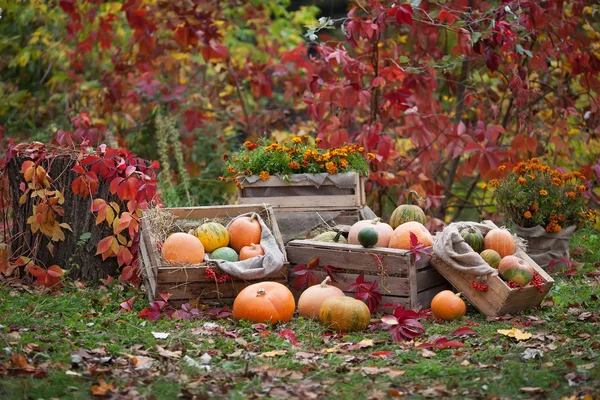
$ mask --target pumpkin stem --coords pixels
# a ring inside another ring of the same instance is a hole
[[[320,285],[322,288],[326,288],[327,287],[327,283],[331,280],[330,276],[326,276],[324,280],[322,281]]]
[[[338,231],[333,240],[337,243],[339,241],[340,237],[342,234],[342,232],[340,231]]]
[[[266,295],[267,292],[266,291],[264,288],[259,288],[257,291],[256,297],[263,296],[261,295]]]
[[[253,213],[250,218],[250,222],[253,222],[256,218],[257,220],[258,215],[257,213]]]
[[[380,222],[381,222],[382,219],[379,217],[377,217],[372,220],[372,224],[376,224]]]
[[[416,201],[418,202],[423,200],[415,190],[410,190],[407,196],[407,203],[408,205],[412,205],[411,196],[412,194]]]

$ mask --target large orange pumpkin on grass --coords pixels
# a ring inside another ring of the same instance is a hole
[[[484,245],[485,249],[490,249],[494,250],[503,258],[506,256],[514,254],[516,250],[516,246],[514,237],[507,229],[503,228],[496,228],[489,231],[485,236],[484,241]]]
[[[301,295],[298,301],[298,311],[300,315],[308,318],[317,319],[319,316],[320,308],[324,301],[332,297],[336,297],[345,296],[344,292],[335,286],[327,285],[327,282],[331,279],[328,275],[321,284],[314,285],[306,289]]]
[[[378,235],[378,239],[374,246],[375,247],[388,247],[389,241],[393,231],[392,227],[388,224],[383,222],[382,223],[380,218],[376,218],[371,220],[362,220],[357,222],[352,225],[348,234],[348,244],[360,244],[358,237],[359,233],[363,228],[368,227],[372,227],[376,231]]]
[[[409,221],[397,227],[392,234],[389,244],[389,248],[394,248],[406,250],[410,250],[410,231],[417,236],[418,241],[426,246],[431,246],[433,243],[433,239],[431,234],[424,225],[415,221]]]
[[[287,322],[291,320],[295,310],[295,302],[294,297],[290,290],[285,286],[279,283],[270,281],[266,281],[253,284],[245,288],[236,296],[233,306],[233,317],[237,319],[242,319],[257,323],[261,322],[268,323]]]
[[[452,320],[460,319],[466,314],[466,303],[460,298],[460,294],[456,294],[449,290],[444,290],[435,295],[431,303],[432,314],[439,319],[451,321]]]
[[[162,246],[162,255],[165,261],[171,264],[181,265],[184,264],[197,264],[203,262],[204,258],[205,252],[202,242],[195,236],[187,233],[178,232],[170,235],[164,242]]]
[[[233,248],[238,254],[242,248],[242,247],[251,245],[253,243],[260,243],[261,237],[262,229],[258,220],[258,215],[254,213],[250,216],[246,216],[238,218],[231,223],[228,228],[230,239],[229,247]]]

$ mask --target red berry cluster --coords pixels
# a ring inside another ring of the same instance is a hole
[[[532,280],[525,286],[535,286],[540,293],[543,293],[543,290],[542,285],[545,283],[541,276],[538,273],[534,273]],[[511,280],[507,282],[507,285],[512,288],[519,288],[521,291],[523,288],[523,286]]]
[[[206,268],[205,271],[205,279],[213,280],[217,283],[220,284],[225,283],[231,279],[230,275],[223,273],[218,271],[213,268]]]
[[[521,291],[523,288],[523,286],[521,284],[517,283],[512,280],[510,280],[506,282],[509,287],[514,289],[518,289],[517,288]]]
[[[472,287],[476,290],[485,292],[488,291],[488,287],[489,288],[487,284],[479,283],[472,281],[471,284]]]

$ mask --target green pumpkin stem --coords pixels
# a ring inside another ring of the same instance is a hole
[[[338,231],[333,239],[335,243],[336,242],[337,243],[339,241],[340,237],[342,234],[342,232],[340,231]]]
[[[258,215],[257,213],[253,213],[250,218],[250,222],[253,222],[256,218],[257,220]]]
[[[320,283],[320,285],[322,288],[326,288],[327,287],[327,283],[331,280],[330,276],[326,276],[324,280]]]
[[[413,196],[416,200],[418,202],[423,200],[415,190],[410,190],[407,196],[407,203],[408,205],[412,205],[411,195],[413,195]]]

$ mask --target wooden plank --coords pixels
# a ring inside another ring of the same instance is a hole
[[[179,219],[193,219],[232,218],[244,213],[255,212],[259,213],[265,211],[265,207],[269,204],[260,204],[263,202],[255,202],[250,204],[238,205],[205,206],[195,207],[165,208],[164,210],[168,211],[174,215]]]
[[[421,270],[416,273],[417,281],[416,286],[419,293],[429,288],[445,284],[448,285],[447,281],[435,268],[430,265],[428,269]]]
[[[423,291],[418,293],[417,300],[416,304],[412,307],[416,307],[420,306],[425,309],[431,307],[431,301],[436,294],[444,290],[450,289],[450,285],[446,282],[440,285],[435,286]]]
[[[324,209],[341,209],[349,207],[358,206],[355,195],[328,195],[326,196],[289,196],[260,197],[240,198],[238,200],[239,204],[260,203],[270,204],[274,209],[281,208],[301,208]],[[329,207],[325,205],[332,205]]]
[[[385,295],[408,295],[409,287],[409,280],[407,278],[373,275],[365,275],[365,280],[370,282],[375,281],[379,283],[379,292]],[[348,293],[348,288],[350,284],[354,283],[360,274],[344,273],[334,273],[332,274],[335,278],[335,282],[331,281],[327,284],[337,287],[343,291]],[[314,272],[320,281],[324,280],[327,275],[325,271],[319,270]],[[292,283],[294,278],[292,277]]]
[[[413,308],[416,306],[417,300],[417,273],[415,265],[412,264],[408,266],[409,291],[407,291],[409,295],[410,299],[410,307]]]
[[[215,282],[193,282],[177,284],[175,283],[159,283],[157,286],[157,293],[165,292],[172,293],[170,299],[176,300],[183,299],[192,299],[196,298],[205,299],[218,299],[222,297],[235,297],[241,290],[250,285],[261,281],[230,281],[222,284],[215,284]],[[271,281],[273,281],[287,285],[287,279],[276,279]]]
[[[242,191],[241,198],[275,197],[312,196],[355,196],[356,194],[354,188],[339,188],[335,186],[322,186],[318,188],[312,185],[310,186],[299,186],[277,187],[245,187]]]
[[[305,239],[289,241],[286,248],[294,246],[308,248],[315,248],[333,250],[341,250],[353,252],[371,252],[383,255],[397,256],[402,257],[409,257],[412,252],[405,250],[381,247],[365,248],[360,245],[344,244],[340,243],[322,242]],[[425,260],[425,267],[427,263]]]
[[[173,283],[196,282],[214,282],[213,280],[207,279],[205,277],[206,266],[193,266],[189,267],[162,267],[158,268],[158,281],[162,283]],[[289,264],[286,263],[281,269],[272,273],[257,281],[281,278],[286,279],[288,276]],[[232,279],[236,281],[243,281],[243,280],[236,278]]]

